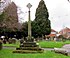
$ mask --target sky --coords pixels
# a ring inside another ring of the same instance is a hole
[[[44,0],[49,13],[49,19],[51,22],[51,28],[57,31],[59,31],[64,28],[67,27],[69,27],[70,29],[70,3],[66,0]],[[28,21],[28,8],[25,6],[29,3],[31,3],[32,6],[30,10],[31,10],[31,20],[34,20],[35,19],[35,15],[36,9],[37,8],[40,1],[41,0],[11,0],[14,1],[17,6],[18,6],[18,8],[19,12],[18,10],[19,16],[19,21],[21,22]],[[20,9],[21,9],[21,10],[20,11]]]

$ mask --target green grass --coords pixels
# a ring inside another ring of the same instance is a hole
[[[13,50],[11,49],[2,49],[4,50],[0,50],[0,58],[70,58],[70,56],[66,56],[61,54],[59,54],[49,51],[44,51],[44,53],[40,53],[32,54],[22,54],[12,53]]]
[[[66,42],[58,41],[60,42],[52,41],[42,41],[38,42],[40,46],[40,47],[45,48],[55,48],[53,47],[59,48],[66,44],[70,44],[70,41],[64,41]],[[3,46],[10,46],[19,47],[20,44],[18,40],[16,43],[17,44],[10,44],[6,43],[8,44],[3,44]]]
[[[70,44],[70,41],[64,41],[66,42],[59,41],[61,42],[51,41],[40,41],[39,44],[41,47],[46,48],[55,48],[53,47],[59,48],[66,44]]]
[[[10,46],[15,47],[19,47],[20,44],[19,41],[16,41],[16,44],[12,44],[6,43],[8,44],[3,44],[3,46]]]
[[[70,56],[64,56],[66,55],[59,54],[49,51],[45,51],[42,53],[28,54],[22,54],[16,53],[12,53],[13,51],[13,49],[6,48],[8,49],[4,49],[0,50],[0,58],[70,58]],[[51,41],[40,41],[39,44],[40,46],[46,48],[46,47],[51,48],[57,47],[57,48],[61,47],[65,44],[70,44],[70,41],[61,42],[63,41],[59,42]],[[15,43],[17,44],[3,44],[3,46],[14,46],[18,47],[19,46],[19,42]]]

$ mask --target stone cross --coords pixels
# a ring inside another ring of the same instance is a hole
[[[28,38],[30,41],[31,37],[31,25],[30,14],[30,8],[33,6],[29,3],[28,2],[27,6],[29,10],[28,13],[29,13],[28,18]]]

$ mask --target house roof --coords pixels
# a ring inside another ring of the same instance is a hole
[[[66,27],[67,28],[62,29],[59,33],[64,31],[69,32],[70,32],[70,28]]]
[[[51,29],[51,32],[57,32],[53,29]]]
[[[46,35],[52,37],[56,36],[56,34],[52,34],[52,33],[48,35]],[[58,32],[53,29],[51,29],[51,32]]]
[[[49,34],[48,36],[52,37],[56,36],[56,34]]]

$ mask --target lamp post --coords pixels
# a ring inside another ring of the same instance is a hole
[[[33,6],[29,3],[28,2],[27,6],[29,10],[28,13],[28,40],[31,40],[31,24],[30,13],[30,8]]]

